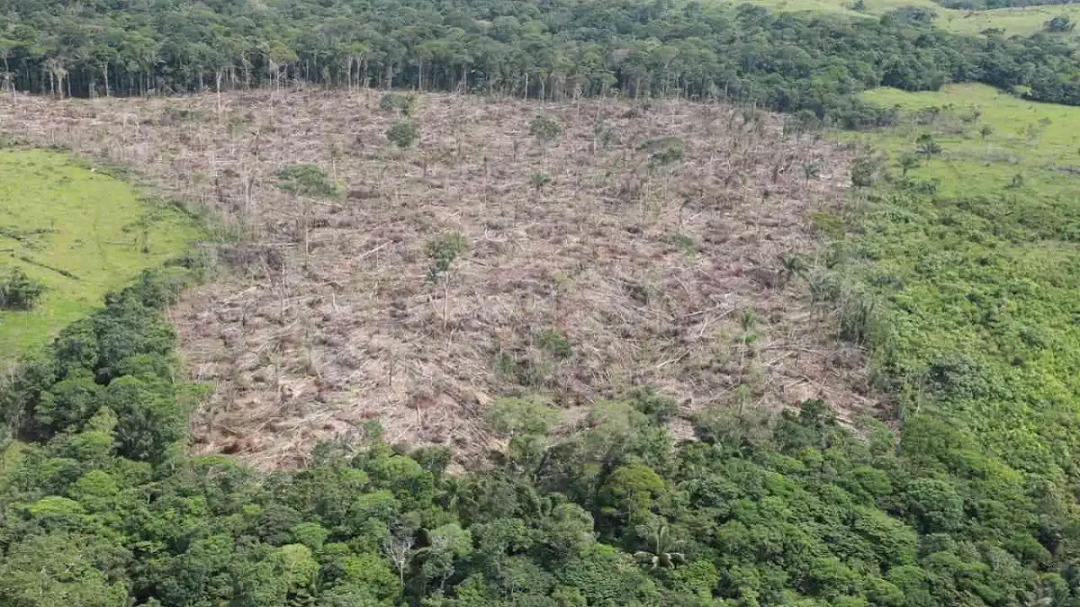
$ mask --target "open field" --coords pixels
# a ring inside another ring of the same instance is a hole
[[[109,99],[61,103],[29,98],[6,117],[15,133],[42,143],[59,143],[126,164],[165,190],[214,207],[259,244],[217,250],[224,278],[192,292],[173,314],[193,376],[217,382],[217,394],[194,422],[199,452],[234,451],[263,466],[289,465],[318,438],[347,436],[374,418],[384,425],[389,441],[451,445],[463,456],[490,445],[479,416],[492,397],[536,394],[570,411],[648,383],[682,403],[684,415],[714,405],[781,407],[809,397],[824,397],[851,417],[870,407],[859,348],[837,346],[832,317],[812,311],[802,272],[815,266],[811,214],[837,205],[848,182],[848,149],[808,136],[784,136],[778,118],[727,106],[664,102],[648,106],[601,100],[551,105],[468,96],[422,95],[413,119],[421,131],[418,145],[402,150],[387,143],[386,133],[402,116],[379,108],[380,94],[302,91],[159,99]],[[329,185],[302,196],[283,176],[311,164]],[[547,141],[533,121],[543,114],[561,131]],[[455,252],[440,271],[437,260],[450,246]]]
[[[843,0],[755,0],[754,4],[779,11],[821,13],[847,16],[853,18],[872,19],[897,8],[912,6],[932,10],[936,15],[934,22],[935,26],[957,34],[975,35],[992,28],[1000,29],[1006,37],[1016,35],[1026,36],[1042,31],[1049,20],[1062,15],[1070,17],[1074,22],[1080,20],[1080,5],[1052,5],[972,11],[946,8],[930,0],[864,0],[866,10],[860,11],[851,10],[855,1]],[[1079,34],[1075,31],[1064,35],[1073,40]]]
[[[61,153],[16,149],[0,149],[0,275],[15,267],[45,284],[46,291],[31,311],[0,311],[0,360],[8,360],[47,341],[51,334],[101,305],[104,294],[135,277],[141,269],[160,265],[164,260],[181,252],[198,235],[191,221],[177,210],[150,204],[129,184],[76,164]]]
[[[863,94],[865,100],[885,106],[898,106],[909,115],[901,126],[882,132],[844,136],[887,150],[895,161],[903,152],[913,152],[918,134],[931,133],[942,148],[941,154],[910,173],[914,177],[939,180],[940,193],[950,196],[981,196],[1004,193],[1035,195],[1045,198],[1076,195],[1080,173],[1080,108],[1026,101],[984,85],[948,85],[940,91],[912,93],[890,89],[877,89]],[[1017,175],[1022,177],[1022,187],[1012,186]]]

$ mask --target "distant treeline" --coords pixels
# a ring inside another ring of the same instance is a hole
[[[339,87],[374,86],[473,91],[548,99],[619,93],[632,97],[678,94],[696,98],[725,97],[780,111],[807,110],[848,123],[875,119],[851,101],[851,93],[882,85],[911,90],[935,89],[949,81],[977,81],[1008,89],[1022,85],[1031,99],[1080,105],[1080,64],[1070,47],[1049,36],[1007,39],[963,37],[932,29],[927,21],[900,10],[875,21],[772,13],[746,4],[737,8],[662,0],[551,0],[454,2],[447,0],[270,0],[257,3],[238,0],[88,0],[82,1],[0,0],[0,54],[9,89],[74,96],[162,94],[303,82]]]

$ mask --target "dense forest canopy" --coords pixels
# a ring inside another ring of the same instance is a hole
[[[716,3],[623,0],[462,3],[438,0],[305,2],[296,0],[183,2],[174,0],[125,0],[74,2],[0,1],[0,51],[9,85],[21,90],[68,95],[173,93],[302,81],[340,87],[375,86],[478,91],[551,99],[620,92],[632,96],[663,94],[731,98],[782,111],[809,109],[821,116],[832,110],[847,123],[873,119],[851,109],[850,93],[880,85],[915,90],[936,89],[946,82],[979,81],[1006,89],[1024,86],[1033,100],[1080,104],[1080,64],[1072,48],[1047,35],[1013,39],[961,37],[936,30],[901,9],[876,21],[773,14],[746,4],[734,9]]]

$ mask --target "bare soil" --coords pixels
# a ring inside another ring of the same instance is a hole
[[[192,378],[215,383],[216,393],[193,418],[196,453],[231,452],[260,467],[287,467],[301,462],[317,440],[351,438],[372,419],[384,426],[388,441],[452,446],[463,464],[497,443],[483,423],[484,408],[503,395],[540,395],[572,413],[599,400],[620,398],[636,386],[648,385],[679,402],[684,415],[715,406],[782,408],[808,398],[826,398],[849,419],[870,406],[863,353],[836,340],[834,320],[811,304],[805,278],[785,270],[783,260],[797,254],[812,270],[819,245],[810,220],[818,212],[841,213],[852,151],[810,135],[785,134],[780,117],[729,105],[666,101],[580,100],[557,105],[475,96],[420,94],[412,119],[420,128],[419,142],[403,151],[387,141],[386,131],[403,116],[379,109],[380,91],[330,92],[310,89],[248,92],[178,98],[67,100],[22,97],[0,102],[0,130],[38,145],[57,145],[131,168],[163,194],[214,208],[229,239],[205,245],[222,270],[217,280],[189,292],[172,313]],[[337,197],[298,196],[281,189],[277,171],[291,164],[317,164],[341,191]],[[433,273],[432,244],[459,234],[466,247],[444,272]],[[530,123],[541,114],[562,125],[560,135],[547,143],[530,134]]]

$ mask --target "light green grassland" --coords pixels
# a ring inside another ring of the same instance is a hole
[[[147,203],[130,184],[77,165],[64,154],[36,150],[0,149],[0,277],[17,267],[46,286],[46,290],[32,311],[0,311],[0,363],[47,342],[56,331],[100,306],[106,292],[130,281],[143,269],[156,266],[184,251],[199,233],[195,222],[177,209]]]
[[[966,197],[999,194],[1007,190],[1016,193],[1037,193],[1042,197],[1076,194],[1080,188],[1080,107],[1030,102],[983,84],[946,85],[941,91],[912,93],[891,89],[877,89],[863,94],[863,100],[886,107],[898,106],[908,118],[898,127],[880,132],[852,135],[889,152],[896,170],[895,161],[902,153],[915,151],[915,140],[921,133],[931,133],[942,148],[942,154],[910,172],[909,176],[924,179],[938,179],[942,195]],[[911,113],[929,108],[940,108],[941,112],[936,119],[925,113],[922,120],[910,119]],[[1013,179],[1021,175],[1023,185],[1016,188]],[[984,137],[979,131],[988,126],[992,131]]]
[[[1046,22],[1059,15],[1069,16],[1074,22],[1080,20],[1080,5],[1032,6],[1024,8],[1010,8],[976,11],[949,9],[930,0],[864,0],[865,10],[857,11],[850,9],[856,0],[755,0],[754,4],[781,11],[841,14],[856,18],[876,18],[891,10],[906,6],[912,6],[930,9],[936,14],[935,25],[948,31],[960,34],[976,35],[985,30],[995,28],[1002,30],[1005,36],[1020,35],[1030,35],[1043,30]],[[1080,35],[1080,30],[1065,35],[1073,39]]]

